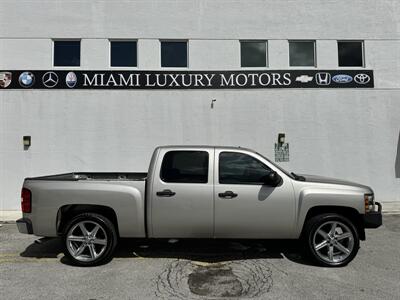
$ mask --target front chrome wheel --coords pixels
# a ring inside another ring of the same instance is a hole
[[[106,230],[102,226],[102,225],[94,221],[85,220],[77,223],[72,226],[67,233],[66,238],[66,246],[69,253],[75,260],[82,262],[90,262],[94,261],[103,255],[106,250],[108,241],[107,236]]]
[[[317,256],[322,260],[329,264],[340,264],[344,262],[353,252],[355,244],[354,242],[355,240],[353,233],[347,225],[342,222],[338,221],[328,221],[321,224],[315,231],[312,240],[312,245],[314,249]]]

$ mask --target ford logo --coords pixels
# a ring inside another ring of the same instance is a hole
[[[350,83],[353,79],[352,77],[348,75],[341,74],[339,75],[335,75],[332,79],[334,82],[339,83]]]

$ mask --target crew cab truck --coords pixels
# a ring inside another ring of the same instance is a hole
[[[260,154],[249,149],[237,147],[189,146],[166,146],[156,148],[151,159],[148,173],[72,173],[24,179],[22,191],[22,204],[23,218],[17,221],[19,232],[48,237],[62,236],[66,256],[74,263],[82,266],[97,265],[111,260],[118,238],[176,238],[300,239],[304,240],[307,251],[316,262],[324,266],[342,266],[348,264],[358,252],[360,241],[365,239],[365,228],[377,228],[382,224],[381,205],[374,201],[373,191],[369,187],[345,181],[321,177],[289,173]]]

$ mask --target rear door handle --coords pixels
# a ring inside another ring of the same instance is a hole
[[[160,197],[170,197],[175,195],[176,193],[168,189],[164,189],[166,190],[156,192],[156,195]]]
[[[238,196],[239,195],[231,191],[225,191],[224,193],[220,193],[217,195],[221,198],[230,199],[234,198]]]

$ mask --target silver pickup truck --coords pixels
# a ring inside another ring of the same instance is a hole
[[[258,153],[242,147],[184,146],[156,147],[147,173],[71,173],[25,179],[22,190],[22,204],[23,218],[17,221],[19,232],[48,237],[62,236],[66,256],[75,264],[85,266],[101,264],[111,260],[118,238],[206,238],[275,239],[303,239],[306,246],[307,251],[316,262],[324,266],[343,266],[350,262],[358,252],[360,240],[365,240],[365,228],[377,228],[382,224],[381,205],[374,201],[373,191],[369,187],[354,183],[321,177],[289,173]]]

